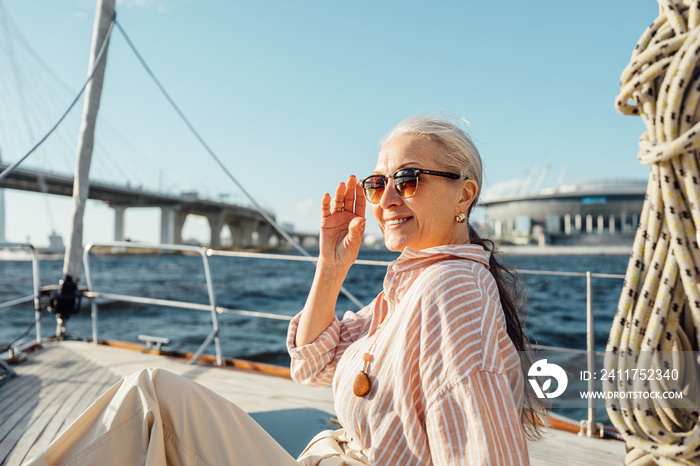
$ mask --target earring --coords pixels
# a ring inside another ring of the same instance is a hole
[[[455,217],[456,222],[459,223],[464,223],[466,220],[466,215],[463,213],[461,213]]]

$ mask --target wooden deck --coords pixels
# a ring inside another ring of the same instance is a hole
[[[65,342],[58,344],[49,344],[41,351],[31,354],[29,360],[13,368],[20,376],[0,385],[0,465],[19,465],[26,459],[38,453],[47,445],[95,399],[121,377],[146,367],[160,367],[196,381],[215,391],[247,411],[283,446],[293,455],[298,455],[311,437],[322,429],[335,428],[331,423],[333,408],[332,394],[329,388],[314,388],[302,386],[286,379],[242,371],[221,369],[202,365],[190,366],[179,360],[132,351],[77,342]],[[545,440],[529,443],[531,465],[622,465],[625,453],[624,443],[615,441],[590,439],[564,432],[551,430],[547,432]]]
[[[0,463],[11,465],[20,464],[23,460],[41,452],[42,448],[48,444],[104,391],[120,378],[116,374],[98,365],[87,362],[76,356],[74,352],[58,346],[38,353],[28,360],[14,368],[19,376],[4,383],[0,388]]]

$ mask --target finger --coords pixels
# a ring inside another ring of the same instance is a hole
[[[366,199],[363,191],[361,185],[357,184],[355,190],[355,214],[361,217],[365,216],[366,203]]]
[[[330,215],[331,213],[331,197],[329,193],[325,193],[322,199],[321,205],[322,217],[324,218]]]
[[[333,211],[341,211],[343,210],[346,187],[345,183],[341,182],[336,189],[333,206]]]
[[[355,189],[357,185],[357,181],[354,175],[351,175],[348,180],[344,196],[344,210],[349,212],[353,212],[353,210],[355,199]]]
[[[361,244],[365,228],[366,223],[366,219],[357,217],[355,217],[350,223],[349,227],[348,238],[350,242],[357,245]]]

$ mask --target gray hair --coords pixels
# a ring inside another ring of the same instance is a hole
[[[466,132],[460,126],[468,126],[467,121],[418,114],[407,118],[394,127],[381,141],[381,147],[396,135],[412,135],[422,137],[440,143],[446,150],[442,161],[447,169],[473,180],[477,183],[480,193],[482,184],[482,161],[478,150]],[[489,257],[489,269],[495,280],[498,287],[499,296],[505,317],[507,334],[518,352],[527,356],[520,361],[524,381],[528,376],[527,371],[532,363],[527,359],[531,353],[531,347],[519,316],[520,312],[525,312],[525,300],[521,299],[521,290],[517,276],[514,272],[500,264],[492,241],[480,237],[476,231],[469,226],[470,243],[479,245],[491,253]],[[542,438],[541,430],[546,412],[546,405],[525,384],[523,407],[520,418],[526,435],[529,439]],[[477,205],[478,195],[471,206]]]
[[[478,150],[464,129],[460,128],[460,123],[465,126],[469,124],[465,119],[451,120],[447,118],[430,115],[418,114],[408,117],[399,123],[387,133],[380,143],[380,147],[395,136],[403,134],[419,136],[440,143],[445,149],[445,155],[442,161],[447,169],[476,181],[479,191],[472,205],[476,205],[481,191],[483,172],[482,160]]]

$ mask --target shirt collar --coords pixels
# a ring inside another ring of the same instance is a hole
[[[471,260],[480,263],[488,268],[489,266],[490,251],[486,251],[482,246],[471,244],[453,244],[451,245],[443,245],[421,250],[414,249],[406,247],[398,259],[389,264],[389,271],[398,272],[409,270],[418,266],[423,266],[426,261],[436,261],[450,259],[462,259]]]

